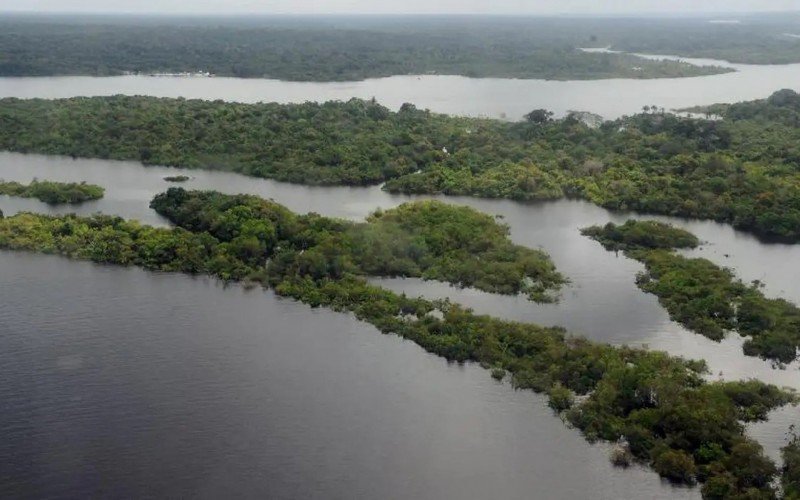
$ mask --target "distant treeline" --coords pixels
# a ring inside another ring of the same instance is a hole
[[[713,107],[722,120],[683,118],[649,106],[641,114],[589,127],[576,114],[554,121],[546,111],[534,110],[523,122],[511,123],[495,120],[451,117],[420,110],[407,103],[396,113],[372,101],[289,104],[247,104],[125,96],[47,100],[0,99],[0,150],[142,161],[146,164],[229,170],[248,175],[301,183],[362,185],[386,182],[385,190],[402,193],[437,193],[531,200],[579,197],[607,208],[718,220],[768,238],[800,242],[800,95],[785,89],[765,100]]]
[[[27,23],[13,17],[0,20],[0,76],[85,75],[117,75],[125,73],[208,72],[222,76],[275,78],[298,81],[341,81],[409,74],[448,74],[481,77],[543,78],[550,79],[643,78],[694,76],[731,71],[720,67],[700,67],[677,61],[656,61],[625,54],[589,53],[578,50],[581,46],[598,44],[598,39],[587,34],[580,23],[568,26],[569,36],[541,21],[529,25],[487,20],[392,22],[347,20],[326,22],[264,20],[263,24],[210,21],[206,22],[164,19],[160,22],[133,24],[62,23],[31,20]]]
[[[599,344],[566,335],[563,330],[476,315],[450,302],[409,298],[369,284],[363,276],[391,272],[407,276],[436,269],[434,277],[457,284],[470,283],[464,274],[473,267],[496,275],[479,277],[471,283],[487,290],[496,289],[497,279],[515,286],[533,251],[512,246],[492,219],[468,209],[431,202],[412,203],[373,216],[365,225],[312,215],[298,215],[275,203],[250,196],[233,196],[173,188],[155,198],[150,206],[178,227],[154,228],[110,216],[77,217],[73,215],[54,217],[24,213],[0,220],[0,248],[53,253],[81,259],[162,270],[209,274],[226,279],[256,281],[307,304],[351,312],[385,333],[395,333],[450,361],[473,361],[491,369],[495,379],[510,375],[515,387],[547,394],[550,406],[591,440],[625,441],[628,453],[674,483],[702,483],[705,498],[774,498],[779,469],[746,434],[744,423],[765,419],[770,410],[796,400],[794,395],[762,382],[705,382],[705,364],[645,350]],[[797,476],[796,463],[790,460],[791,470],[782,475],[786,482]],[[477,261],[459,262],[464,251]],[[785,456],[796,456],[795,447],[786,447]],[[497,271],[508,265],[507,275]]]

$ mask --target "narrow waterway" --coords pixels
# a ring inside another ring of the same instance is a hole
[[[642,55],[651,58],[678,59],[701,65],[714,65],[734,68],[735,72],[699,77],[656,79],[615,79],[567,81],[485,78],[439,75],[397,76],[353,82],[291,82],[267,79],[246,79],[223,77],[162,77],[140,76],[98,77],[84,76],[42,77],[0,77],[0,97],[39,98],[57,98],[124,94],[223,100],[239,102],[264,102],[299,103],[309,101],[348,100],[354,97],[365,99],[374,98],[391,109],[398,109],[405,101],[440,113],[519,120],[532,109],[546,108],[561,116],[572,110],[592,112],[611,119],[641,111],[643,106],[657,105],[669,109],[763,98],[782,88],[800,89],[800,64],[780,65],[755,65],[735,64],[724,61]]]

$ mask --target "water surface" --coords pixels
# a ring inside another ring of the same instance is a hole
[[[395,336],[387,336],[350,316],[277,298],[272,293],[233,286],[226,289],[211,280],[73,261],[51,256],[0,251],[0,393],[3,442],[0,494],[4,497],[71,498],[97,497],[132,498],[151,496],[178,498],[417,498],[421,499],[546,498],[699,498],[698,489],[675,488],[662,483],[655,473],[636,468],[621,471],[610,466],[607,446],[591,446],[552,415],[541,397],[495,382],[479,366],[450,364]]]

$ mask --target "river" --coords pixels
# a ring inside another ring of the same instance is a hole
[[[449,364],[406,341],[382,334],[348,315],[310,308],[264,291],[222,286],[213,280],[70,261],[58,257],[0,252],[0,374],[3,378],[0,419],[7,451],[0,492],[4,496],[162,496],[306,498],[698,498],[698,489],[674,488],[643,469],[619,470],[610,466],[607,445],[591,445],[553,416],[541,397],[495,382],[478,366]],[[397,77],[353,83],[297,83],[219,78],[113,77],[0,78],[0,96],[58,97],[120,93],[287,102],[373,96],[393,108],[406,101],[441,112],[514,118],[533,108],[578,109],[615,117],[654,103],[667,108],[762,97],[800,80],[800,66],[736,66],[737,73],[675,80],[616,80],[557,82],[439,77]],[[741,339],[733,336],[718,345],[673,323],[653,296],[642,293],[633,283],[641,264],[609,252],[578,233],[579,228],[640,215],[611,212],[579,200],[538,203],[438,197],[503,217],[517,243],[545,249],[570,281],[557,304],[546,305],[420,280],[375,280],[390,288],[430,297],[444,296],[495,316],[563,327],[598,341],[643,346],[708,361],[712,379],[757,378],[800,389],[797,363],[783,370],[741,354]],[[377,187],[315,187],[286,184],[227,173],[143,166],[139,163],[0,153],[0,178],[27,182],[34,178],[98,183],[106,188],[106,198],[74,208],[54,208],[34,200],[0,196],[0,207],[8,216],[21,210],[51,213],[99,211],[162,226],[167,223],[147,207],[152,196],[170,186],[162,177],[182,173],[191,177],[184,188],[250,193],[273,199],[294,210],[359,220],[378,207],[389,208],[414,198],[384,193]],[[765,281],[765,293],[800,303],[800,245],[764,244],[752,236],[714,222],[659,217],[692,231],[706,243],[690,253],[733,268],[742,279]],[[751,426],[751,432],[775,458],[790,423],[798,421],[796,407],[775,411],[770,422]]]
[[[546,108],[561,116],[571,110],[586,111],[611,119],[641,111],[643,106],[657,105],[668,109],[763,98],[784,87],[800,90],[800,64],[782,65],[745,65],[713,60],[678,58],[692,63],[730,67],[736,72],[700,77],[661,79],[612,79],[577,81],[559,81],[462,77],[433,75],[397,76],[353,82],[288,82],[279,80],[231,78],[126,76],[110,77],[70,76],[56,77],[0,77],[0,97],[41,98],[56,98],[120,94],[209,99],[243,102],[269,102],[292,103],[310,101],[347,100],[353,97],[368,99],[373,97],[392,109],[398,109],[405,101],[433,111],[457,115],[480,116],[517,120],[533,109]]]

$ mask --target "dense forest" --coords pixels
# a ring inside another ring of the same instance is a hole
[[[611,210],[634,210],[652,213],[718,220],[766,238],[795,242],[800,239],[800,96],[792,90],[782,90],[763,100],[730,105],[720,119],[687,118],[663,112],[655,107],[646,107],[644,113],[604,123],[596,130],[587,126],[571,115],[562,120],[542,119],[542,113],[530,113],[528,122],[508,125],[506,131],[481,134],[496,150],[503,144],[504,150],[490,154],[475,147],[460,145],[453,148],[454,154],[419,173],[390,180],[385,187],[391,192],[452,194],[521,199],[548,199],[569,196],[584,198]]]
[[[407,74],[454,74],[475,77],[543,78],[547,79],[648,78],[694,76],[732,71],[723,67],[695,66],[683,62],[651,60],[627,54],[588,53],[578,49],[584,46],[596,46],[602,41],[582,30],[594,28],[610,35],[616,31],[602,24],[587,27],[582,23],[561,22],[565,32],[539,20],[511,23],[509,19],[349,19],[313,20],[261,18],[262,22],[231,19],[163,19],[126,23],[114,18],[94,23],[86,19],[76,22],[17,17],[0,18],[0,76],[75,75],[117,75],[126,73],[207,72],[222,76],[275,78],[298,81],[342,81]]]
[[[76,98],[61,101],[0,99],[0,147],[11,150],[89,157],[139,160],[147,164],[230,170],[250,175],[300,183],[329,184],[372,184],[429,166],[444,154],[434,141],[457,123],[443,116],[427,114],[409,107],[402,113],[393,113],[376,103],[357,100],[341,103],[285,105],[273,104],[244,105],[194,100],[115,96],[108,98]]]
[[[800,30],[800,17],[795,12],[755,18],[748,16],[735,16],[730,20],[738,22],[713,23],[708,19],[693,19],[682,22],[663,22],[643,20],[637,30],[627,31],[621,30],[603,37],[616,50],[653,54],[672,54],[687,57],[716,59],[748,64],[787,64],[800,62]]]
[[[676,62],[653,61],[624,54],[587,54],[576,49],[584,47],[608,47],[622,51],[720,59],[741,63],[776,64],[800,62],[800,18],[794,15],[740,17],[741,23],[715,23],[709,18],[568,18],[441,16],[357,17],[306,18],[278,17],[155,18],[7,16],[0,19],[0,76],[32,76],[74,74],[109,75],[132,73],[207,71],[219,75],[243,77],[270,77],[290,80],[343,81],[401,74],[457,74],[466,76],[564,79],[677,77],[728,71],[724,68],[698,67]]]
[[[800,438],[791,432],[778,466],[746,431],[747,423],[765,420],[771,410],[800,401],[794,392],[755,380],[713,382],[705,363],[642,349],[596,343],[559,329],[479,315],[447,300],[414,299],[370,283],[373,276],[418,277],[541,302],[555,301],[567,281],[545,252],[513,244],[506,226],[490,215],[436,201],[419,201],[375,212],[360,224],[313,214],[297,214],[272,201],[256,197],[172,188],[154,198],[149,206],[174,226],[159,228],[107,215],[0,215],[0,250],[41,252],[102,263],[200,275],[261,286],[308,305],[349,313],[384,333],[398,335],[451,362],[481,364],[494,378],[543,395],[552,412],[591,441],[618,443],[611,458],[616,465],[643,464],[674,484],[700,485],[703,499],[800,499]],[[718,220],[768,239],[800,243],[800,94],[785,89],[764,100],[694,109],[702,118],[684,118],[650,105],[637,115],[595,124],[576,112],[556,120],[548,110],[533,110],[520,122],[451,117],[405,105],[393,112],[374,100],[280,105],[120,96],[53,100],[0,99],[0,150],[136,161],[146,164],[231,171],[250,176],[319,185],[379,185],[393,193],[463,195],[528,201],[578,197],[607,208]],[[0,16],[0,76],[111,75],[180,72],[299,81],[344,81],[393,75],[452,74],[479,77],[568,79],[681,77],[721,73],[732,69],[646,59],[633,54],[585,52],[580,47],[719,58],[748,63],[800,63],[800,17],[754,16],[739,24],[702,19],[618,19],[425,17],[389,18],[153,18]],[[585,235],[645,265],[635,282],[643,291],[654,294],[677,323],[717,341],[730,330],[746,337],[743,352],[782,364],[797,360],[800,343],[800,309],[786,300],[765,298],[759,283],[745,284],[731,270],[677,252],[701,244],[692,233],[651,220],[583,229]],[[33,180],[30,185],[0,181],[0,194],[37,198],[48,203],[78,203],[103,197],[101,186]],[[188,176],[166,176],[164,182],[188,182]]]
[[[479,362],[500,379],[509,373],[515,387],[547,394],[550,406],[590,439],[617,441],[622,435],[630,454],[673,483],[702,483],[705,498],[775,498],[773,482],[782,472],[744,432],[744,422],[765,419],[769,410],[793,402],[796,396],[760,382],[705,382],[705,363],[674,358],[663,353],[599,344],[569,336],[561,329],[504,321],[474,314],[448,302],[409,298],[369,284],[359,273],[369,269],[384,270],[383,260],[348,249],[341,241],[352,241],[352,224],[311,214],[299,216],[272,202],[249,196],[232,196],[174,188],[154,198],[152,207],[175,224],[176,228],[154,228],[100,214],[86,219],[72,215],[56,217],[23,213],[0,220],[0,248],[55,253],[74,258],[161,270],[211,274],[228,280],[250,279],[271,287],[278,293],[310,304],[350,312],[384,332],[398,334],[449,360]],[[390,232],[401,230],[421,237],[428,247],[419,254],[436,264],[442,255],[476,245],[474,232],[458,230],[474,222],[490,224],[483,216],[467,210],[435,203],[418,203],[374,215],[368,224]],[[462,283],[459,272],[444,270],[441,279]],[[443,213],[453,222],[441,224]],[[372,245],[361,250],[371,253]]]
[[[358,275],[422,277],[504,294],[526,293],[532,300],[549,301],[565,281],[545,253],[510,243],[508,227],[500,224],[493,218],[467,207],[459,207],[433,201],[409,203],[391,210],[374,212],[365,223],[355,223],[313,215],[295,216],[281,206],[253,196],[229,196],[211,192],[188,192],[176,187],[153,199],[151,207],[179,226],[195,232],[205,231],[226,242],[226,249],[241,260],[257,266],[278,247],[293,255],[300,251],[299,265],[312,277]],[[271,220],[272,224],[238,225],[256,216]],[[283,264],[284,253],[278,252],[269,268],[276,268]],[[250,273],[244,269],[233,275],[220,274],[226,278],[244,278]]]
[[[628,257],[641,261],[646,270],[637,277],[637,284],[643,290],[657,296],[672,318],[691,330],[717,341],[721,340],[727,331],[734,331],[748,338],[743,346],[745,354],[760,357],[782,363],[789,363],[797,359],[800,345],[800,309],[784,299],[767,299],[760,290],[758,283],[747,285],[738,280],[731,270],[719,267],[705,259],[684,257],[670,250],[677,248],[691,248],[697,246],[698,241],[691,233],[662,223],[631,220],[620,226],[610,223],[603,227],[595,226],[582,230],[584,234],[598,241],[609,250],[623,250]]]
[[[525,121],[512,123],[495,120],[451,117],[420,110],[407,103],[396,113],[372,101],[289,104],[244,104],[123,96],[51,100],[0,99],[0,148],[11,151],[136,160],[149,164],[230,170],[254,176],[301,183],[362,185],[386,181],[385,190],[404,193],[438,193],[524,200],[556,199],[567,196],[587,199],[605,208],[714,219],[768,238],[800,242],[800,95],[785,89],[764,100],[726,106],[713,111],[723,113],[721,119],[684,118],[647,106],[643,113],[591,127],[574,115],[555,120],[544,110],[531,111]]]
[[[33,180],[30,184],[26,185],[16,182],[5,182],[0,179],[0,194],[19,197],[36,198],[46,203],[54,205],[59,204],[76,204],[102,198],[105,192],[103,187],[83,182],[79,183],[65,183],[50,181],[43,181]]]

